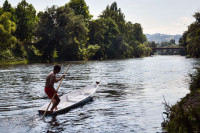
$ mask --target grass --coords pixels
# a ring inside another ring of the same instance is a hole
[[[19,59],[21,60],[17,59],[19,60],[10,60],[8,61],[4,60],[0,60],[0,66],[5,65],[10,65],[23,64],[28,64],[28,60],[26,59]]]

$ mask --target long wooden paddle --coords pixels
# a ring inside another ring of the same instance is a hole
[[[52,98],[46,110],[41,119],[43,119],[46,114],[48,109],[52,102],[56,94],[57,93],[55,93]],[[62,78],[58,87],[57,88],[56,92],[57,92],[63,80],[63,78]],[[69,68],[70,64],[69,64],[64,74],[65,75]]]

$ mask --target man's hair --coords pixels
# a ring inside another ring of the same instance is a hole
[[[61,67],[59,65],[55,65],[54,68],[54,70],[61,70]]]

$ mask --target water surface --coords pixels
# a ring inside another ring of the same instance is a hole
[[[59,94],[60,96],[70,91],[92,84],[96,81],[101,80],[101,83],[92,101],[81,107],[72,110],[66,113],[61,115],[45,117],[45,121],[38,119],[42,117],[37,111],[40,107],[49,102],[49,100],[44,92],[45,79],[48,73],[52,70],[54,64],[34,64],[24,65],[2,66],[0,68],[0,132],[5,133],[9,132],[20,133],[24,133],[28,132],[32,133],[51,132],[67,132],[72,133],[77,132],[90,133],[105,133],[109,132],[116,133],[126,133],[130,132],[137,133],[149,133],[162,132],[161,123],[163,120],[164,107],[162,103],[164,102],[163,96],[165,97],[166,101],[173,105],[189,92],[188,88],[190,79],[188,74],[194,71],[194,64],[197,62],[193,59],[187,59],[182,56],[154,56],[145,58],[118,60],[96,61],[88,61],[72,62],[69,70],[59,89]],[[60,73],[64,73],[65,70],[69,62],[61,64],[62,69]],[[54,85],[57,89],[58,83]],[[58,77],[62,75],[59,73]]]

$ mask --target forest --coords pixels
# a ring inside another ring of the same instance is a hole
[[[143,33],[142,25],[138,23],[134,23],[125,20],[125,16],[115,2],[105,8],[95,21],[91,15],[88,7],[84,0],[73,0],[60,7],[55,5],[43,11],[37,12],[31,3],[27,3],[26,0],[22,0],[16,7],[12,7],[8,0],[6,0],[0,10],[0,59],[1,63],[6,62],[55,62],[60,61],[83,60],[94,60],[128,58],[148,56],[152,54],[152,50],[151,48],[152,43],[148,42],[146,37]]]

